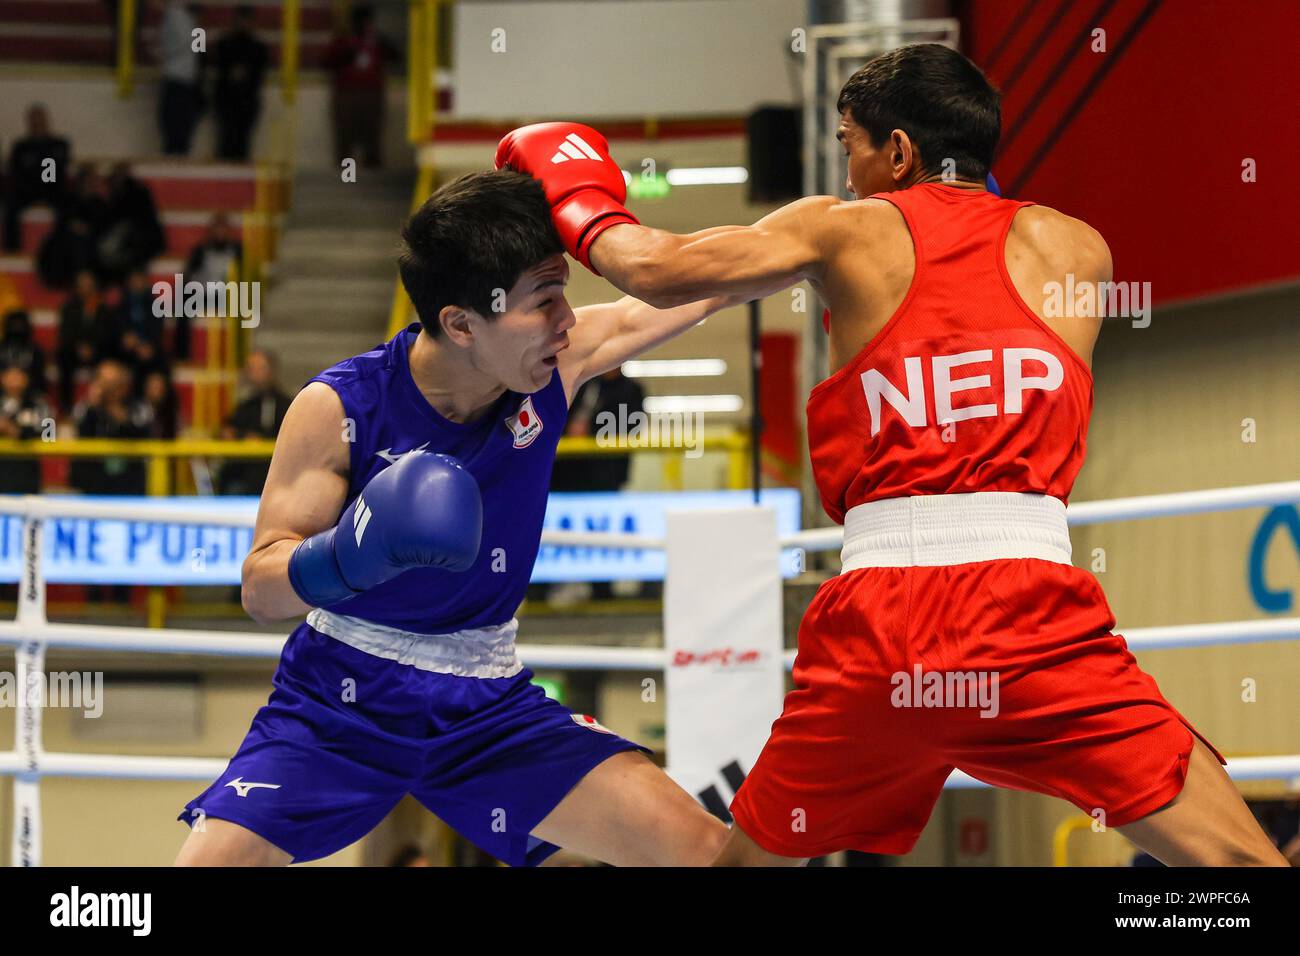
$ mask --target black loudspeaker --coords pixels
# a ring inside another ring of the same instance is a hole
[[[751,202],[775,202],[798,198],[803,195],[802,172],[802,124],[800,111],[790,107],[760,107],[747,118],[747,132],[749,183],[748,195]]]

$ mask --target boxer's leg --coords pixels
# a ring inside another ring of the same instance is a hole
[[[191,830],[175,862],[174,866],[286,866],[292,861],[291,855],[250,830],[233,822],[217,819],[207,819],[202,827]]]
[[[1236,787],[1216,759],[1199,740],[1195,740],[1183,789],[1171,802],[1137,821],[1118,828],[1119,832],[1144,851],[1169,866],[1288,866],[1287,860],[1271,842],[1249,810]]]
[[[532,831],[537,838],[618,866],[703,866],[713,861],[727,836],[727,828],[640,752],[630,751],[616,754],[595,767],[574,788]]]
[[[777,867],[802,866],[807,864],[809,859],[783,856],[771,853],[757,844],[738,826],[732,826],[721,852],[711,864],[716,867]]]
[[[707,865],[720,850],[727,828],[642,754],[644,749],[547,697],[526,669],[513,677],[489,680],[441,675],[429,677],[435,699],[464,701],[465,710],[456,717],[455,733],[438,734],[429,742],[423,780],[411,790],[414,797],[469,841],[511,866],[539,865],[559,848],[621,866]]]

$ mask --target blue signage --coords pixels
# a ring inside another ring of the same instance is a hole
[[[545,531],[621,533],[661,538],[666,534],[666,512],[752,507],[752,491],[578,493],[551,493],[544,520]],[[543,545],[531,579],[536,582],[597,581],[624,580],[655,581],[665,579],[666,555],[660,550],[629,550]],[[800,493],[794,488],[763,489],[760,504],[775,510],[778,535],[792,534],[800,529]],[[789,548],[781,557],[782,575],[789,578],[800,572],[800,556]]]
[[[1271,509],[1262,520],[1252,541],[1248,561],[1248,582],[1252,597],[1258,607],[1265,612],[1276,613],[1290,612],[1295,604],[1292,590],[1271,588],[1265,579],[1265,561],[1271,540],[1285,531],[1289,536],[1292,547],[1300,556],[1300,516],[1295,505],[1281,505]]]
[[[238,585],[242,563],[252,544],[252,528],[110,519],[51,518],[44,525],[43,568],[47,583],[165,585]],[[545,529],[581,532],[616,532],[661,538],[666,531],[665,511],[750,506],[753,494],[747,491],[647,493],[553,493],[548,500]],[[661,551],[543,546],[532,579],[539,582],[631,580],[663,580],[666,559]],[[154,507],[184,509],[198,506],[208,510],[253,516],[257,510],[257,497],[79,497],[75,500],[117,504],[140,503]],[[0,583],[20,580],[23,518],[18,515],[0,513]],[[800,498],[795,489],[768,489],[762,493],[762,505],[775,509],[779,534],[787,534],[799,530]],[[782,571],[787,577],[799,572],[798,556],[792,551],[782,555]]]

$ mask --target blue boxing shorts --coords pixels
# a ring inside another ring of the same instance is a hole
[[[323,858],[366,836],[408,792],[444,822],[487,853],[511,865],[536,865],[559,848],[530,836],[533,830],[590,770],[618,752],[647,751],[548,698],[517,659],[514,642],[516,623],[443,635],[413,634],[317,609],[291,634],[282,652],[268,703],[258,711],[240,748],[215,783],[188,804],[178,818],[192,826],[209,816],[248,828],[292,856],[295,863]]]

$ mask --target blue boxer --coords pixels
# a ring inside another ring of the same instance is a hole
[[[179,819],[191,824],[208,817],[239,823],[302,862],[333,854],[369,833],[407,792],[484,851],[513,865],[536,864],[557,848],[532,838],[529,833],[593,767],[617,753],[641,748],[546,697],[514,655],[515,612],[524,597],[538,549],[555,449],[569,409],[560,374],[535,393],[505,392],[487,415],[469,424],[445,420],[414,387],[407,354],[421,327],[415,323],[382,346],[338,364],[313,378],[339,395],[351,427],[348,498],[337,526],[303,541],[288,568],[296,591],[315,608],[287,641],[274,680],[274,690],[223,775],[186,806]]]

